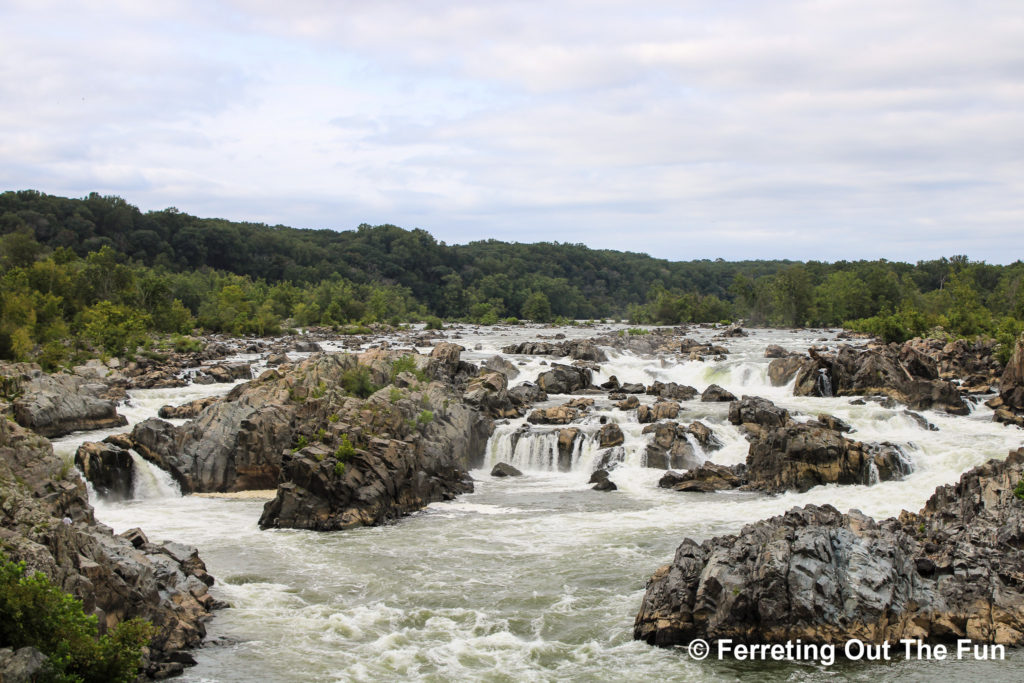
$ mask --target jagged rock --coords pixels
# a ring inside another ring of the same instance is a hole
[[[783,386],[789,383],[798,374],[808,361],[808,358],[798,355],[788,355],[774,356],[768,367],[768,377],[772,386]]]
[[[735,401],[736,397],[732,394],[718,385],[712,384],[706,388],[704,392],[701,395],[701,402],[728,402]]]
[[[729,407],[728,420],[735,425],[742,425],[750,429],[751,426],[774,428],[784,426],[791,421],[787,410],[776,406],[770,401],[761,397],[744,395],[739,401],[733,401]]]
[[[680,385],[673,382],[666,384],[656,380],[647,390],[647,394],[658,396],[665,399],[671,399],[684,401],[693,399],[700,393],[693,387],[686,385]]]
[[[638,422],[643,423],[650,423],[662,420],[674,420],[678,415],[680,411],[680,407],[677,403],[669,401],[659,401],[650,406],[646,405],[639,405],[637,409]]]
[[[608,358],[604,351],[597,346],[590,340],[574,340],[565,343],[564,348],[568,355],[575,360],[581,360],[599,363],[607,362]]]
[[[1024,334],[1016,342],[1013,352],[999,381],[999,396],[1008,410],[1018,413],[1024,412]]]
[[[592,371],[588,369],[553,363],[548,371],[538,375],[537,384],[544,392],[551,394],[568,394],[588,388],[592,382]]]
[[[609,423],[602,426],[599,432],[599,440],[600,448],[605,448],[622,445],[624,442],[624,435],[618,424],[614,423]]]
[[[568,424],[580,417],[580,410],[566,405],[561,405],[547,408],[534,410],[526,419],[532,424]]]
[[[668,471],[659,481],[659,487],[684,492],[708,492],[738,488],[746,483],[744,465],[728,466],[718,465],[709,461],[697,467],[683,473]]]
[[[608,472],[602,468],[593,472],[588,483],[595,484],[592,488],[593,490],[602,491],[615,491],[619,487],[610,480]]]
[[[839,418],[831,415],[822,413],[817,416],[817,422],[827,429],[843,433],[852,433],[854,430],[851,425]]]
[[[321,352],[322,348],[319,343],[309,340],[298,340],[292,345],[291,350],[302,353],[312,353]]]
[[[75,464],[92,485],[99,496],[112,501],[129,500],[133,498],[134,463],[128,450],[109,443],[85,442],[75,452]]]
[[[680,353],[694,360],[699,359],[705,356],[723,356],[729,353],[728,349],[708,343],[704,343],[698,342],[692,339],[687,338],[680,341]]]
[[[685,428],[687,433],[693,436],[701,447],[706,453],[718,450],[722,448],[724,444],[715,436],[711,428],[700,422],[695,421],[691,423]]]
[[[12,403],[15,420],[21,425],[49,438],[57,437],[81,430],[109,429],[127,424],[127,419],[118,414],[114,402],[101,397],[108,389],[107,385],[80,376],[58,373],[50,375],[42,372],[37,364],[10,364],[0,366],[0,375],[17,396]]]
[[[526,406],[536,402],[546,401],[548,398],[547,393],[536,384],[529,382],[525,382],[509,390],[509,396],[511,400],[522,406]]]
[[[252,378],[251,366],[247,363],[233,363],[229,364],[214,365],[203,368],[201,374],[211,378],[217,383],[230,383],[239,380],[248,380]],[[199,382],[198,375],[195,381]]]
[[[629,410],[636,409],[640,405],[639,400],[635,395],[630,395],[616,403],[616,407],[620,410]]]
[[[491,416],[496,418],[509,417],[518,417],[520,413],[509,396],[507,389],[507,377],[504,373],[492,371],[481,375],[471,380],[464,394],[466,402],[485,411]]]
[[[432,502],[452,499],[458,494],[473,491],[472,482],[454,457],[423,457],[411,443],[391,439],[371,438],[366,449],[358,449],[347,463],[329,457],[321,461],[302,453],[286,454],[282,468],[283,483],[279,486],[275,498],[267,502],[259,522],[261,528],[285,527],[326,531],[381,524],[420,509]]]
[[[46,439],[0,418],[0,539],[8,559],[25,562],[28,570],[44,572],[54,584],[81,600],[86,614],[95,613],[104,629],[134,617],[146,618],[156,626],[156,635],[150,645],[150,661],[161,662],[172,652],[198,646],[206,631],[203,624],[215,604],[207,589],[212,582],[195,550],[172,544],[159,545],[146,542],[136,546],[128,540],[114,535],[108,527],[96,523],[94,512],[88,502],[85,484],[74,468],[68,469]]]
[[[599,385],[600,388],[609,391],[617,391],[620,389],[621,385],[618,379],[615,375],[611,375],[607,381]]]
[[[211,396],[206,398],[196,399],[187,403],[176,406],[164,405],[158,411],[158,417],[165,419],[190,419],[194,418],[204,409],[220,400],[219,396]]]
[[[921,429],[928,431],[939,431],[938,427],[928,421],[924,416],[909,410],[904,409],[901,413],[914,421]]]
[[[484,367],[490,370],[504,374],[509,381],[515,378],[520,374],[519,369],[513,364],[498,354],[488,359],[483,363]]]
[[[899,448],[891,444],[866,444],[848,440],[839,432],[810,424],[792,424],[782,427],[766,428],[755,436],[750,445],[746,462],[749,488],[776,494],[788,490],[802,492],[821,484],[870,484],[875,482],[901,478],[911,471],[912,467]]]
[[[0,683],[32,683],[38,680],[47,680],[47,674],[52,675],[48,665],[48,658],[41,651],[34,647],[26,646],[15,651],[11,648],[0,649]]]
[[[559,470],[564,472],[571,471],[572,467],[572,458],[577,440],[582,434],[581,430],[577,428],[565,428],[558,431],[558,466]]]
[[[700,465],[703,459],[699,457],[686,435],[691,434],[688,428],[673,422],[667,421],[648,425],[643,430],[644,434],[653,433],[654,437],[645,450],[645,466],[658,469],[692,469]]]
[[[717,335],[715,337],[729,338],[748,337],[750,334],[743,330],[741,326],[737,324],[732,324],[728,328]]]
[[[770,358],[774,359],[787,357],[791,353],[781,346],[772,344],[766,347],[764,354],[764,358]]]
[[[522,472],[513,466],[503,462],[498,462],[492,469],[490,473],[491,477],[515,477],[522,476]]]
[[[286,353],[270,353],[266,359],[266,365],[270,367],[274,367],[289,363],[290,360]]]
[[[558,343],[553,343],[534,341],[510,345],[502,348],[502,353],[534,355],[567,356],[575,360],[579,360],[599,363],[608,361],[606,354],[591,340],[574,340]],[[566,393],[564,392],[552,392],[556,393]]]
[[[741,642],[780,643],[797,639],[815,643],[841,643],[854,638],[873,643],[906,639],[937,644],[959,639],[1016,646],[1024,644],[1024,585],[1019,578],[1024,560],[1024,507],[1013,491],[1024,476],[1024,449],[1019,449],[1002,462],[990,461],[965,473],[957,484],[939,487],[920,512],[877,522],[854,510],[844,515],[831,506],[808,505],[745,527],[739,534],[714,538],[701,543],[686,538],[678,548],[672,563],[659,568],[652,576],[634,626],[634,638],[665,647],[687,643],[696,637],[712,641],[730,637]]]
[[[627,394],[645,394],[646,388],[643,384],[637,383],[626,383],[619,386],[619,392]]]

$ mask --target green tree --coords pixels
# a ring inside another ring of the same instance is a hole
[[[549,322],[552,318],[551,306],[547,296],[542,292],[537,291],[532,293],[528,296],[523,304],[521,311],[521,316],[532,321],[543,323]]]

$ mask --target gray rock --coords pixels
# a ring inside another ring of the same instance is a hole
[[[19,424],[49,438],[66,435],[74,431],[85,430],[107,429],[127,424],[127,419],[117,413],[115,403],[97,395],[106,390],[106,385],[96,384],[94,380],[72,375],[58,373],[50,375],[43,373],[36,366],[26,373],[24,365],[0,367],[0,375],[10,378],[11,382],[17,385],[20,396],[13,401],[14,417]]]
[[[728,402],[735,401],[736,397],[730,392],[715,384],[712,384],[706,388],[704,392],[701,395],[701,402]]]
[[[98,495],[110,501],[132,500],[134,492],[134,464],[130,452],[118,446],[108,443],[84,442],[75,453],[75,464],[91,484]]]
[[[492,477],[497,477],[501,478],[506,477],[515,477],[522,476],[522,472],[513,466],[503,462],[498,462],[492,469],[490,473]]]

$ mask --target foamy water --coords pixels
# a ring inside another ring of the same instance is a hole
[[[98,518],[119,530],[141,525],[152,540],[170,539],[198,546],[216,582],[214,596],[233,605],[209,622],[210,645],[194,653],[199,664],[185,673],[189,681],[343,681],[420,680],[556,681],[689,680],[875,680],[880,677],[916,680],[983,675],[994,680],[1017,680],[1021,657],[1014,651],[1007,662],[918,662],[824,667],[692,661],[680,650],[662,650],[631,641],[632,626],[648,576],[670,559],[680,540],[737,532],[744,524],[808,503],[827,503],[881,517],[919,509],[937,485],[954,482],[964,470],[1022,445],[1022,431],[993,423],[984,406],[965,418],[923,413],[940,431],[925,431],[898,410],[850,405],[848,399],[794,398],[788,388],[768,387],[763,349],[772,342],[798,352],[828,334],[770,331],[747,338],[716,341],[733,352],[723,362],[667,361],[611,351],[595,383],[615,374],[622,382],[678,381],[702,390],[714,382],[735,393],[765,396],[804,419],[826,411],[854,425],[856,440],[897,442],[912,459],[916,470],[906,480],[869,486],[825,487],[772,497],[749,493],[684,494],[656,488],[662,471],[642,467],[647,438],[633,412],[619,411],[602,395],[581,428],[568,473],[557,470],[556,426],[534,426],[512,449],[511,436],[525,424],[520,418],[498,426],[488,446],[484,467],[474,472],[476,492],[438,504],[389,526],[330,533],[256,528],[264,500],[180,496],[166,475],[139,461],[138,499],[113,505],[96,500]],[[727,405],[684,402],[679,422],[702,421],[726,446],[708,457],[728,465],[745,460],[747,441],[726,421]],[[620,490],[610,493],[592,491],[586,482],[600,455],[596,439],[601,416],[620,425],[625,438],[619,466],[610,474]],[[173,390],[135,391],[126,413],[132,422],[154,415],[159,406],[228,391],[228,385],[206,385]],[[536,330],[481,328],[479,333],[461,332],[467,361],[480,362],[508,343],[535,338]],[[554,359],[513,357],[523,372],[515,382],[532,381]],[[524,470],[523,478],[492,479],[488,469],[500,460]],[[66,453],[102,434],[76,434],[54,442],[58,451]],[[591,336],[595,331],[569,328],[567,337]],[[706,341],[710,332],[690,335]]]

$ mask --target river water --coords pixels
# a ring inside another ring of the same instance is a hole
[[[898,442],[913,461],[916,470],[903,481],[866,486],[825,487],[773,497],[749,493],[684,494],[656,488],[662,471],[643,468],[644,437],[634,412],[619,411],[599,395],[595,413],[581,429],[596,434],[599,416],[620,423],[626,439],[621,465],[610,474],[619,491],[598,493],[586,483],[597,457],[595,442],[582,440],[571,472],[558,472],[551,456],[552,437],[537,429],[512,449],[510,436],[524,421],[500,425],[489,443],[485,467],[473,472],[476,492],[428,508],[389,526],[330,533],[257,529],[264,498],[181,497],[168,475],[140,461],[136,500],[114,504],[94,499],[98,518],[118,531],[138,526],[153,540],[173,540],[197,546],[216,582],[212,595],[231,604],[208,624],[208,645],[194,653],[199,665],[186,671],[183,681],[444,681],[859,680],[987,677],[990,681],[1019,680],[1024,655],[1012,649],[1003,661],[915,661],[811,663],[756,663],[689,659],[684,649],[663,650],[632,641],[632,625],[649,575],[670,560],[680,540],[740,532],[743,525],[807,503],[826,503],[880,517],[918,510],[938,485],[954,482],[964,470],[1023,445],[1022,431],[991,422],[991,411],[979,404],[967,418],[924,412],[939,431],[927,431],[899,412],[875,405],[851,406],[848,398],[800,398],[767,383],[764,347],[775,342],[792,351],[837,343],[830,331],[755,331],[750,337],[717,341],[732,351],[724,362],[676,361],[608,351],[611,359],[594,378],[597,384],[615,374],[621,382],[677,381],[703,390],[713,382],[735,393],[765,396],[803,419],[827,411],[855,426],[857,440]],[[595,329],[467,328],[458,331],[464,359],[477,363],[499,352],[500,346],[560,332],[570,338],[594,335]],[[688,401],[678,419],[682,422],[703,421],[726,445],[710,457],[722,465],[744,461],[748,443],[726,420],[727,405]],[[159,406],[229,391],[230,385],[191,385],[183,389],[134,391],[122,412],[133,423],[154,415]],[[509,356],[523,371],[511,384],[534,379],[550,358]],[[88,432],[53,441],[56,451],[69,455],[82,441],[102,439],[106,432]],[[502,480],[489,477],[489,468],[500,459],[518,466],[526,476]],[[690,336],[705,341],[713,332],[703,329]]]

